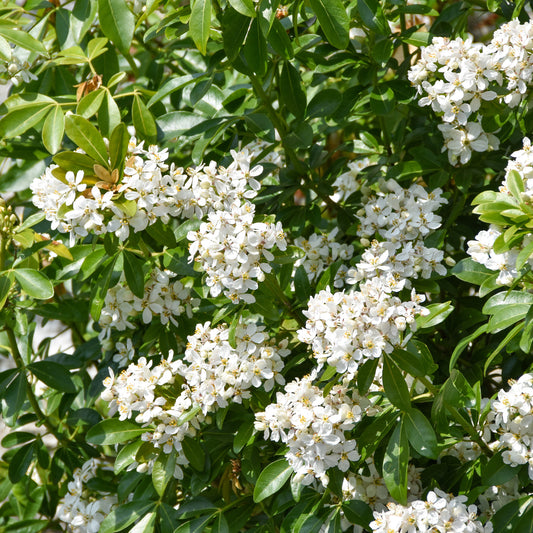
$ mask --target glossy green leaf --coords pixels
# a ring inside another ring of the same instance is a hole
[[[373,518],[372,511],[368,504],[359,500],[351,500],[342,502],[342,509],[346,518],[350,523],[358,525],[369,530],[369,525]]]
[[[251,71],[261,77],[265,75],[267,70],[267,60],[268,58],[266,40],[262,32],[260,21],[256,18],[252,22],[249,29],[243,49],[244,56]]]
[[[207,49],[207,42],[209,38],[209,34],[211,23],[211,0],[194,0],[191,11],[191,16],[189,26],[189,31],[194,42],[201,53],[205,56]]]
[[[291,59],[294,55],[292,43],[284,27],[278,19],[274,18],[268,37],[268,41],[269,43],[278,55],[285,59]]]
[[[98,112],[98,124],[100,129],[105,137],[109,138],[114,130],[121,122],[121,113],[118,105],[109,91],[106,91],[106,95]]]
[[[113,131],[110,138],[109,149],[111,168],[119,170],[119,175],[121,175],[124,168],[128,147],[130,137],[125,124],[121,122]]]
[[[336,48],[343,49],[347,47],[349,42],[349,19],[347,11],[342,0],[310,0],[310,4],[317,17],[321,27],[328,41]]]
[[[286,106],[287,110],[293,114],[297,118],[304,118],[306,107],[306,97],[302,87],[300,76],[297,70],[290,62],[286,61],[283,65],[280,78],[280,101]]]
[[[125,250],[123,251],[124,263],[124,274],[129,288],[130,288],[134,295],[143,300],[145,292],[144,273],[143,269],[144,261],[131,252]]]
[[[23,290],[30,296],[37,299],[48,299],[53,297],[54,293],[54,289],[52,283],[44,273],[33,269],[25,268],[20,268],[13,270],[13,274]]]
[[[54,389],[62,392],[73,393],[77,390],[70,373],[64,366],[54,362],[46,360],[42,360],[29,364],[27,367],[30,372],[45,384]]]
[[[125,0],[98,0],[98,10],[100,26],[105,36],[111,40],[124,55],[128,55],[133,36],[135,25],[135,19]]]
[[[421,329],[424,328],[431,328],[443,322],[452,312],[454,308],[449,301],[447,302],[439,303],[427,305],[426,308],[429,312],[426,316],[419,315],[417,318],[417,327]]]
[[[183,451],[188,460],[193,468],[199,471],[203,471],[205,463],[205,454],[202,447],[200,443],[189,437],[185,437],[185,438],[182,442]]]
[[[307,109],[307,118],[322,117],[327,117],[333,114],[339,107],[341,103],[342,97],[341,93],[335,89],[325,89],[325,90],[318,92],[309,103]]]
[[[253,496],[254,501],[257,503],[278,492],[287,481],[293,472],[293,470],[285,459],[279,459],[265,467],[260,474],[255,486]]]
[[[6,418],[11,418],[19,413],[26,399],[27,385],[26,377],[23,373],[19,373],[14,379],[13,378],[4,393],[2,390],[2,395],[5,399],[6,407],[3,413]]]
[[[9,295],[14,282],[14,279],[12,275],[5,275],[0,277],[0,310],[3,308],[6,302]]]
[[[383,478],[391,496],[404,506],[407,501],[407,478],[409,455],[409,444],[403,422],[400,421],[397,425],[389,440],[384,457],[383,464]]]
[[[67,135],[76,145],[84,150],[88,156],[92,158],[99,164],[107,168],[109,167],[107,148],[101,135],[95,127],[86,119],[77,115],[70,115],[66,117],[65,127]]]
[[[357,10],[363,22],[369,29],[385,35],[389,34],[390,32],[388,25],[381,6],[379,0],[357,0]]]
[[[61,146],[65,128],[65,115],[61,107],[57,104],[49,113],[43,125],[42,135],[43,143],[48,151],[52,154],[55,154]]]
[[[411,406],[409,390],[404,377],[400,370],[390,355],[384,355],[383,360],[383,386],[387,397],[392,404],[405,411],[409,410]]]
[[[4,37],[8,42],[12,43],[32,52],[36,52],[46,56],[49,56],[45,46],[28,32],[16,29],[8,28],[0,25],[0,35]]]
[[[160,454],[154,463],[152,473],[152,482],[159,496],[163,496],[166,488],[173,477],[176,463],[176,455],[174,450],[171,454]]]
[[[12,483],[18,483],[25,475],[32,461],[35,450],[35,443],[32,442],[20,448],[13,456],[10,460],[8,469],[9,479]]]
[[[107,515],[100,525],[99,533],[113,533],[124,529],[151,512],[151,510],[155,508],[155,502],[149,501],[136,501],[134,500],[113,509],[110,514]]]
[[[435,431],[427,418],[417,409],[409,409],[403,413],[402,419],[405,426],[405,430],[410,444],[421,455],[434,459],[438,458],[439,452]]]
[[[494,274],[494,271],[489,270],[483,265],[474,261],[470,258],[465,258],[456,264],[451,271],[456,277],[468,283],[473,283],[480,286],[486,279]]]
[[[31,128],[39,123],[49,112],[52,108],[53,104],[38,102],[39,103],[30,104],[24,107],[16,108],[5,115],[0,121],[0,137],[7,139],[21,135]]]
[[[139,96],[135,94],[132,106],[132,117],[136,132],[140,139],[144,139],[150,143],[154,142],[157,136],[157,127],[153,116]]]
[[[139,448],[145,443],[139,439],[138,440],[130,443],[125,446],[120,450],[115,459],[114,464],[114,470],[115,474],[119,474],[122,471],[134,461]]]
[[[104,99],[106,92],[102,87],[98,89],[90,92],[82,98],[79,102],[77,106],[76,113],[84,118],[88,119],[96,114],[100,108]]]
[[[254,4],[253,0],[228,0],[230,5],[238,12],[248,17],[255,17],[256,15]]]
[[[481,481],[485,486],[502,485],[511,480],[518,474],[519,468],[511,466],[503,461],[501,452],[491,457],[487,463],[483,468]]]
[[[147,431],[136,424],[127,420],[121,421],[115,418],[103,420],[90,429],[87,434],[87,441],[92,444],[102,445],[107,444],[116,444],[124,442],[137,437]]]

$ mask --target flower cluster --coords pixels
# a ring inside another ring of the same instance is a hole
[[[458,38],[452,40],[442,37],[435,37],[430,45],[421,49],[421,58],[410,70],[408,76],[420,95],[419,106],[431,106],[444,122],[439,127],[444,137],[443,151],[447,149],[450,162],[465,164],[470,160],[473,151],[482,152],[500,147],[496,136],[485,131],[482,124],[484,102],[496,100],[512,108],[516,108],[525,97],[527,88],[533,78],[533,24],[529,22],[522,24],[516,19],[499,28],[488,45],[473,42],[472,36],[465,40]]]
[[[68,525],[71,533],[97,533],[100,529],[100,524],[111,511],[119,503],[116,494],[92,493],[86,486],[87,482],[96,477],[100,469],[108,469],[112,471],[112,465],[108,465],[97,459],[90,459],[83,464],[81,468],[77,468],[73,474],[73,480],[68,483],[68,492],[58,506],[56,515],[58,519]]]
[[[325,396],[323,390],[312,384],[314,376],[310,375],[287,384],[283,393],[278,392],[276,398],[277,402],[269,405],[264,412],[256,413],[255,429],[264,432],[264,437],[273,441],[281,441],[289,447],[285,458],[296,473],[294,481],[308,485],[318,478],[325,487],[329,481],[327,470],[335,466],[344,472],[350,468],[350,461],[357,461],[360,456],[357,450],[356,441],[346,437],[345,432],[351,431],[362,418],[371,405],[369,401],[344,385],[335,385]]]
[[[100,314],[99,324],[102,328],[100,339],[109,338],[112,327],[122,332],[128,328],[132,329],[136,326],[130,320],[140,314],[143,323],[148,324],[152,321],[153,316],[158,316],[162,324],[167,324],[169,321],[176,326],[178,325],[176,318],[185,313],[192,318],[192,307],[199,305],[199,299],[191,297],[191,291],[179,281],[174,281],[176,274],[167,270],[155,269],[151,271],[150,277],[145,286],[143,299],[134,295],[123,280],[113,287],[106,293],[104,306]]]
[[[224,324],[213,328],[208,321],[203,325],[198,325],[194,334],[188,337],[187,349],[183,360],[173,360],[173,355],[157,365],[143,357],[116,376],[110,371],[110,375],[104,382],[103,400],[109,402],[110,416],[118,411],[120,420],[132,418],[147,428],[141,439],[152,444],[155,450],[168,454],[175,450],[177,454],[175,477],[181,478],[183,474],[180,466],[188,463],[182,449],[182,441],[187,436],[194,436],[210,412],[231,402],[241,403],[243,398],[250,398],[250,388],[262,386],[269,391],[275,383],[283,384],[284,380],[280,372],[283,367],[282,357],[288,355],[287,340],[277,344],[267,338],[262,327],[252,324],[236,326],[234,347],[230,344],[228,327]],[[141,471],[149,470],[149,464],[142,464],[137,467]]]
[[[528,464],[528,475],[533,481],[533,374],[525,374],[516,381],[511,381],[511,386],[508,391],[500,390],[497,399],[493,400],[487,419],[491,431],[498,434],[498,442],[497,447],[504,450],[502,457],[504,462],[513,466]]]
[[[247,202],[240,203],[234,202],[229,209],[209,213],[207,222],[202,223],[198,231],[190,231],[187,236],[189,242],[189,261],[197,260],[207,275],[206,285],[210,288],[210,294],[215,297],[222,293],[235,304],[242,300],[252,304],[256,298],[247,292],[258,287],[257,281],[263,281],[266,273],[272,271],[269,262],[275,258],[271,251],[276,245],[279,250],[285,250],[287,245],[281,223],[253,222],[255,210],[254,204]]]
[[[398,533],[450,531],[465,533],[492,533],[493,527],[491,521],[483,524],[478,519],[478,508],[474,505],[466,506],[467,496],[454,497],[436,488],[429,492],[425,501],[417,500],[413,502],[408,506],[404,506],[390,502],[387,506],[388,510],[380,512],[374,511],[374,521],[369,525],[374,533]]]
[[[368,457],[362,467],[361,466],[356,474],[350,473],[348,477],[344,479],[342,484],[343,500],[347,501],[354,500],[364,501],[374,510],[382,511],[386,509],[386,504],[392,500],[383,478],[377,470],[373,457]],[[420,477],[420,469],[409,463],[408,472],[408,492],[410,501],[414,500],[420,496],[422,492],[422,485]]]
[[[12,46],[7,56],[7,60],[0,60],[0,84],[10,82],[15,86],[19,86],[24,83],[28,83],[33,80],[38,80],[37,76],[31,72],[32,65],[28,61],[29,52],[23,50],[17,46]],[[6,53],[5,48],[2,52]]]
[[[483,230],[476,235],[475,239],[467,242],[468,247],[467,252],[475,261],[494,271],[499,272],[496,281],[499,285],[511,285],[520,274],[516,266],[517,260],[521,250],[529,246],[533,239],[533,234],[526,234],[521,241],[508,250],[497,253],[494,248],[495,241],[506,231],[507,227],[491,224],[488,230]],[[529,204],[533,199],[533,150],[529,139],[524,137],[522,149],[516,151],[511,154],[512,159],[508,162],[504,179],[499,189],[501,201],[508,199],[511,204],[515,201],[509,189],[509,180],[513,177],[523,184],[523,190],[520,200]],[[528,265],[533,266],[533,257],[527,259]],[[513,204],[508,206],[513,209]]]
[[[381,190],[369,197],[364,207],[358,213],[361,223],[358,233],[363,243],[374,235],[385,241],[373,240],[362,256],[362,260],[353,268],[349,269],[347,276],[347,283],[355,283],[364,279],[381,278],[386,291],[397,291],[410,286],[409,278],[429,278],[434,271],[444,276],[447,269],[442,265],[443,251],[425,246],[423,240],[441,226],[441,217],[434,212],[447,202],[439,188],[429,192],[417,183],[405,189],[392,179],[381,183]]]
[[[129,143],[127,159],[122,180],[102,169],[98,170],[101,181],[90,187],[91,180],[80,170],[75,174],[69,170],[63,178],[56,164],[48,167],[43,176],[33,181],[31,185],[33,203],[44,212],[52,227],[63,233],[70,232],[72,239],[87,236],[89,232],[97,234],[113,233],[122,241],[127,239],[131,230],[138,233],[159,220],[167,223],[171,217],[194,218],[203,218],[208,212],[227,209],[237,200],[254,197],[259,186],[254,177],[263,172],[261,167],[249,168],[249,155],[247,151],[239,152],[232,151],[233,162],[226,168],[217,166],[215,162],[186,170],[167,164],[168,149],[161,150],[154,144],[146,150],[132,137]]]
[[[323,234],[313,233],[309,238],[299,237],[295,239],[294,244],[303,250],[305,255],[294,263],[294,271],[301,265],[307,274],[310,283],[316,282],[320,274],[330,265],[337,260],[348,261],[353,257],[354,249],[352,245],[342,244],[335,241],[335,238],[338,232],[338,228],[335,228],[327,234]],[[341,265],[337,272],[334,282],[334,287],[341,288],[344,284],[344,280],[347,270],[346,265]]]
[[[357,179],[360,172],[364,169],[372,164],[369,158],[366,157],[361,159],[350,162],[348,165],[349,170],[338,176],[333,184],[335,191],[333,195],[331,196],[332,200],[336,202],[345,201],[350,195],[359,190],[361,184]]]
[[[351,293],[340,292],[332,293],[329,288],[320,292],[309,300],[308,308],[304,313],[307,318],[306,326],[298,331],[298,338],[303,342],[312,346],[314,356],[321,365],[326,363],[336,368],[337,372],[345,374],[349,377],[354,377],[360,365],[370,359],[377,359],[384,353],[391,353],[395,347],[402,343],[402,333],[408,325],[414,330],[416,315],[428,312],[420,304],[425,298],[413,291],[411,301],[403,303],[399,298],[384,291],[380,283],[369,280],[360,284],[359,290]]]

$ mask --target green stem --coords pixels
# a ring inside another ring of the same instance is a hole
[[[488,446],[482,439],[479,435],[476,430],[468,420],[464,418],[458,410],[454,406],[447,405],[446,407],[452,415],[456,421],[462,426],[464,430],[468,432],[472,441],[476,442],[488,457],[492,457],[493,452]]]
[[[423,376],[418,376],[417,378],[420,382],[424,384],[424,385],[427,389],[433,396],[437,395],[439,391],[437,387],[431,383],[431,382],[427,377]]]
[[[355,216],[350,212],[345,210],[328,196],[322,193],[317,186],[309,176],[305,167],[296,154],[293,149],[286,144],[287,128],[283,120],[273,106],[269,97],[263,88],[261,82],[253,73],[249,75],[254,90],[264,106],[273,124],[280,136],[282,146],[287,157],[292,163],[297,171],[301,176],[306,184],[329,208],[337,211],[342,210],[351,220],[355,220]]]
[[[3,271],[5,267],[6,258],[6,254],[7,242],[4,236],[0,234],[0,271]]]
[[[41,409],[28,379],[25,365],[17,345],[15,334],[11,328],[7,326],[5,330],[7,333],[12,355],[16,365],[20,372],[23,373],[26,379],[27,397],[34,412],[42,424],[47,428],[49,432],[55,436],[58,441],[64,440],[62,436],[57,432],[57,428],[52,424]]]

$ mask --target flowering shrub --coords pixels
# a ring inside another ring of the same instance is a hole
[[[533,77],[533,9],[525,1],[325,0],[147,0],[3,1],[0,11],[0,76],[6,94],[0,106],[0,378],[1,424],[0,531],[165,533],[204,532],[385,533],[530,531],[533,520],[533,179],[531,85]]]

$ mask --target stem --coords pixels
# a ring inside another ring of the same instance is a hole
[[[437,387],[431,383],[429,379],[427,377],[423,376],[418,376],[417,378],[420,382],[424,384],[428,391],[434,396],[436,396],[439,392]]]
[[[0,235],[0,271],[3,271],[5,267],[6,257],[6,253],[7,243],[5,238],[2,233],[2,235]]]
[[[329,208],[337,211],[342,210],[351,220],[355,220],[355,216],[350,212],[345,210],[328,196],[323,194],[315,184],[309,177],[306,168],[297,156],[293,149],[287,146],[286,141],[287,129],[284,122],[272,105],[269,97],[263,88],[261,82],[253,73],[249,75],[253,87],[263,104],[274,126],[277,130],[280,136],[283,148],[287,157],[293,164],[295,168],[301,175],[308,188],[312,190]]]
[[[479,435],[476,430],[469,421],[464,418],[455,407],[448,405],[446,407],[453,416],[456,421],[462,426],[464,430],[468,432],[472,440],[478,444],[488,457],[492,457],[493,452],[483,440]]]
[[[405,13],[401,13],[400,16],[400,22],[401,34],[403,35],[407,28],[406,27]],[[409,49],[408,44],[404,41],[402,39],[402,47],[404,58],[404,62],[409,56]]]
[[[31,385],[27,378],[26,368],[23,360],[17,345],[16,338],[13,331],[10,327],[6,326],[5,330],[7,333],[12,355],[18,369],[23,372],[26,379],[27,397],[35,413],[43,425],[47,428],[49,432],[55,436],[58,441],[64,441],[63,437],[58,433],[56,428],[48,419],[40,407]]]

